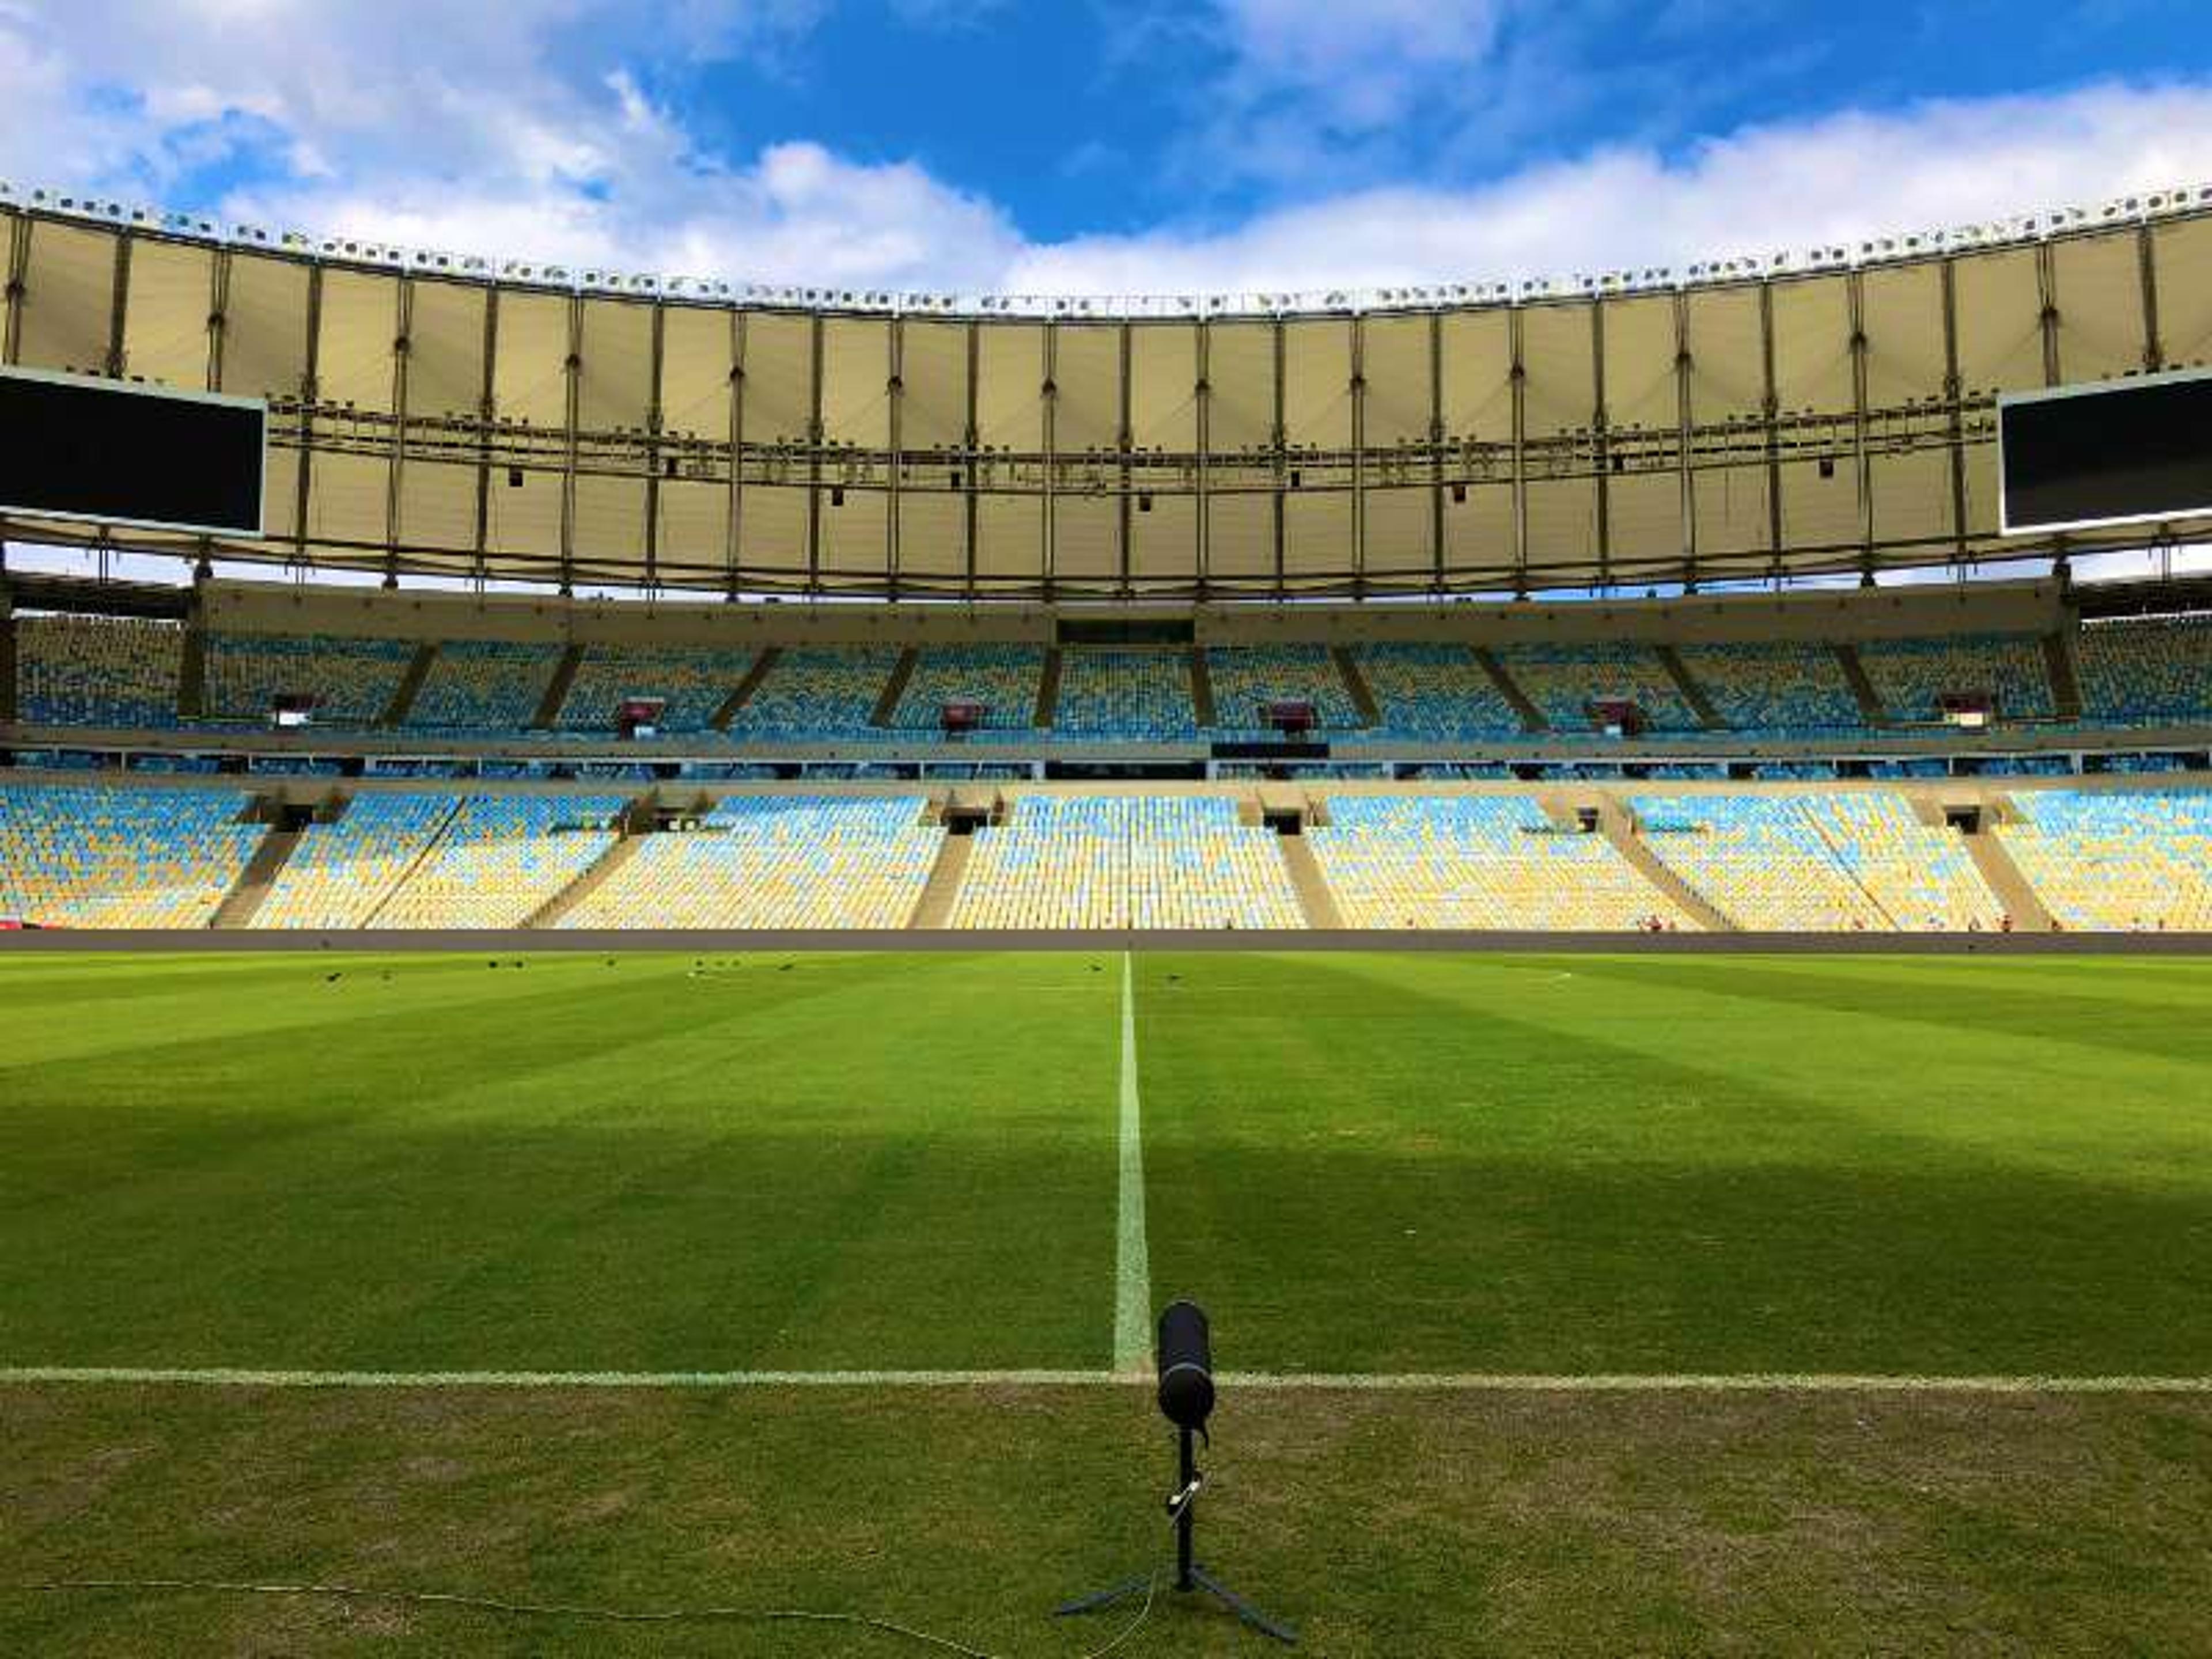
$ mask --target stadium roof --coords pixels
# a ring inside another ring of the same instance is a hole
[[[2055,544],[1997,535],[1994,402],[1998,392],[2202,364],[2212,357],[2212,188],[2148,196],[2101,209],[1673,270],[1355,294],[1042,299],[778,290],[476,259],[230,227],[0,185],[8,262],[4,361],[270,398],[274,410],[265,541],[200,543],[118,531],[112,546],[375,571],[556,584],[908,598],[1221,599],[1644,586],[2049,556]],[[11,520],[14,539],[83,543],[87,527]],[[2140,544],[2141,527],[2070,547]],[[2170,527],[2178,540],[2212,536],[2200,520]]]

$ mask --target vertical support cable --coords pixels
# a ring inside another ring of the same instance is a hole
[[[1963,399],[1965,394],[1960,367],[1956,293],[1956,270],[1954,259],[1947,257],[1940,265],[1940,290],[1944,339],[1944,374],[1942,386],[1945,403],[1954,533],[1952,555],[1955,562],[1964,563],[1967,552],[1969,529]]]
[[[1680,544],[1686,592],[1697,591],[1699,556],[1695,477],[1692,464],[1695,419],[1693,386],[1694,360],[1690,329],[1688,295],[1679,290],[1673,296],[1676,349],[1674,363],[1677,398],[1677,441]]]
[[[393,438],[387,468],[386,511],[386,539],[383,585],[388,590],[398,586],[398,551],[404,534],[404,474],[409,429],[410,372],[411,359],[413,313],[416,294],[415,278],[404,273],[396,281],[392,374]]]
[[[1366,533],[1365,423],[1367,385],[1364,373],[1365,319],[1357,315],[1351,319],[1351,375],[1349,383],[1352,464],[1352,589],[1355,598],[1365,597]]]
[[[479,459],[472,575],[480,587],[485,578],[490,527],[490,479],[496,415],[496,359],[498,338],[500,289],[494,284],[486,290],[482,380],[477,412]]]
[[[665,400],[665,302],[657,298],[652,302],[650,316],[648,403],[646,412],[647,482],[644,495],[644,581],[648,596],[658,594],[663,479],[668,453],[664,447]]]
[[[1445,586],[1447,551],[1445,456],[1447,438],[1443,401],[1443,314],[1439,308],[1428,313],[1430,417],[1428,426],[1431,480],[1431,590],[1440,594]]]
[[[1863,586],[1873,586],[1875,573],[1874,534],[1875,523],[1870,453],[1869,445],[1868,384],[1869,338],[1865,325],[1863,272],[1854,270],[1846,277],[1853,399],[1852,422],[1854,463],[1857,508],[1856,530]]]
[[[567,353],[564,362],[565,439],[559,526],[560,593],[563,599],[573,596],[578,470],[580,458],[580,428],[581,400],[582,295],[574,294],[569,300]]]
[[[1604,322],[1607,301],[1601,295],[1589,307],[1592,339],[1593,394],[1590,450],[1595,473],[1595,504],[1598,586],[1601,591],[1611,586],[1610,445],[1607,407]]]
[[[293,562],[295,568],[306,563],[311,503],[313,446],[314,409],[319,399],[319,343],[324,275],[323,266],[319,263],[309,265],[305,317],[306,337],[303,372],[300,387],[299,460],[295,480]]]
[[[747,312],[732,308],[729,315],[729,366],[727,375],[728,500],[725,535],[725,599],[734,602],[742,590],[745,451],[744,399],[746,387]]]
[[[1523,309],[1517,302],[1509,313],[1510,368],[1513,510],[1512,532],[1516,598],[1527,599],[1528,592],[1529,544],[1528,498],[1526,413],[1526,370],[1523,357],[1524,346]]]
[[[963,585],[964,596],[971,604],[975,599],[979,528],[979,428],[981,347],[980,323],[971,319],[965,326],[965,351],[967,368],[963,472],[965,483],[963,509]]]
[[[895,315],[889,320],[886,335],[888,477],[884,552],[888,597],[895,602],[899,596],[901,557],[900,526],[903,459],[903,368],[904,318]]]

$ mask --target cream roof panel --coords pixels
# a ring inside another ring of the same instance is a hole
[[[1305,319],[1284,325],[1283,401],[1285,441],[1292,446],[1340,450],[1350,448],[1352,440],[1352,362],[1353,325],[1350,319]]]
[[[1057,391],[1053,402],[1053,434],[1054,452],[1066,456],[1116,447],[1121,425],[1121,330],[1117,325],[1068,324],[1054,326],[1052,380]]]
[[[2146,338],[2141,249],[2135,237],[2100,237],[2060,242],[2052,247],[2054,301],[2059,314],[2057,341],[2062,382],[2078,382],[2108,379],[2141,371],[2145,366]]]
[[[666,307],[664,318],[662,409],[664,430],[720,443],[729,437],[736,326],[735,314],[722,310],[686,306]]]
[[[1276,418],[1276,385],[1273,325],[1267,323],[1214,323],[1207,327],[1206,376],[1209,389],[1207,416],[1210,449],[1216,455],[1232,455],[1270,444]]]
[[[570,350],[570,300],[563,296],[509,290],[501,294],[499,302],[494,362],[494,398],[499,416],[554,429],[565,427],[568,417],[568,360]],[[502,541],[502,550],[513,545]]]
[[[891,324],[884,319],[832,318],[823,322],[822,373],[822,416],[826,439],[834,443],[849,443],[876,450],[888,447],[890,427]]]
[[[947,491],[902,491],[899,504],[898,539],[898,572],[902,583],[922,580],[936,586],[957,586],[963,580],[967,563],[965,498]]]
[[[1513,313],[1501,310],[1445,313],[1439,325],[1443,422],[1449,437],[1497,443],[1512,438]]]
[[[1766,388],[1764,338],[1760,289],[1748,284],[1729,288],[1693,290],[1686,296],[1692,419],[1702,423],[1759,417],[1764,411]]]
[[[906,319],[900,325],[901,443],[907,449],[959,449],[965,447],[969,417],[969,351],[971,330],[970,325]]]
[[[210,359],[209,318],[213,309],[214,252],[204,246],[140,238],[133,242],[125,331],[125,373],[180,389],[205,388]]]
[[[1959,370],[1963,387],[1972,393],[2038,388],[2045,385],[2041,315],[2043,302],[2037,270],[2038,251],[2021,247],[1960,259],[1956,263],[1954,309],[1958,338]]]
[[[15,362],[24,368],[105,373],[112,336],[116,240],[108,233],[52,222],[39,222],[30,226],[30,240],[22,293],[17,303],[19,337]]]
[[[401,541],[456,554],[466,554],[475,548],[479,470],[477,466],[410,459],[402,469],[399,505]]]
[[[2212,366],[2212,216],[2162,224],[2154,228],[2153,236],[2160,342],[2166,367]]]
[[[978,338],[978,442],[983,447],[1034,455],[1043,449],[1043,400],[1041,390],[1046,376],[1046,332],[1040,324],[997,324],[981,329]]]
[[[324,402],[351,404],[362,410],[389,414],[393,408],[395,343],[399,335],[398,283],[394,277],[332,270],[323,272],[316,377],[319,393]]]
[[[800,314],[762,312],[748,316],[744,323],[742,393],[744,426],[748,443],[803,442],[807,440],[814,415],[813,319]]]
[[[474,285],[418,279],[410,284],[407,384],[407,410],[411,419],[473,418],[483,402],[486,290]]]
[[[654,401],[653,332],[655,307],[642,302],[594,298],[582,302],[578,374],[579,424],[584,431],[641,430],[648,426]]]
[[[1862,317],[1867,337],[1867,399],[1869,409],[1887,409],[1942,396],[1947,369],[1942,267],[1932,261],[1917,264],[1869,270],[1862,276]]]
[[[1772,287],[1771,300],[1776,394],[1784,413],[1847,411],[1853,407],[1853,378],[1850,357],[1851,323],[1848,290],[1841,278],[1826,277],[1778,283]]]
[[[1604,346],[1604,409],[1611,428],[1674,428],[1680,423],[1677,359],[1680,345],[1673,294],[1608,300],[1600,307]]]
[[[1197,567],[1198,498],[1189,494],[1155,494],[1151,512],[1133,511],[1130,516],[1130,562],[1133,576],[1171,584],[1188,580]]]
[[[308,268],[295,262],[233,252],[228,257],[221,390],[235,395],[291,398],[299,394],[306,367]]]
[[[1579,303],[1531,307],[1522,313],[1522,362],[1525,375],[1523,393],[1525,432],[1532,439],[1589,428],[1596,410],[1595,346],[1591,307]]]
[[[1133,325],[1131,335],[1130,396],[1133,443],[1139,448],[1190,454],[1198,448],[1198,376],[1199,331],[1195,323],[1164,323]]]
[[[1427,317],[1371,317],[1360,319],[1362,372],[1366,384],[1364,422],[1368,446],[1386,447],[1425,443],[1429,438],[1433,411],[1432,356],[1433,324]]]

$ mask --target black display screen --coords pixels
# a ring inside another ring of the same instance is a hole
[[[0,371],[0,512],[250,537],[261,535],[265,408],[261,404],[191,397],[88,378],[58,378]]]
[[[2212,514],[2212,377],[2194,376],[2116,383],[2108,388],[2002,403],[2003,523],[2008,532],[2058,530],[2129,520],[2142,521]]]

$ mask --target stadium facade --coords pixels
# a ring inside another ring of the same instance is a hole
[[[1998,394],[2201,366],[2212,353],[2212,191],[1795,256],[1502,288],[1130,301],[769,292],[328,243],[4,190],[6,365],[267,398],[273,413],[264,538],[242,539],[11,518],[7,538],[173,555],[198,568],[189,587],[9,574],[0,598],[0,921],[30,926],[341,933],[367,929],[1087,933],[1103,929],[1498,934],[2190,933],[2212,921],[2212,597],[2186,580],[2076,588],[2067,561],[2104,547],[2199,541],[2212,519],[2039,538],[1998,535],[1994,422]],[[2055,558],[2048,579],[1875,584],[1881,574]],[[216,561],[283,563],[293,581],[216,580]]]

